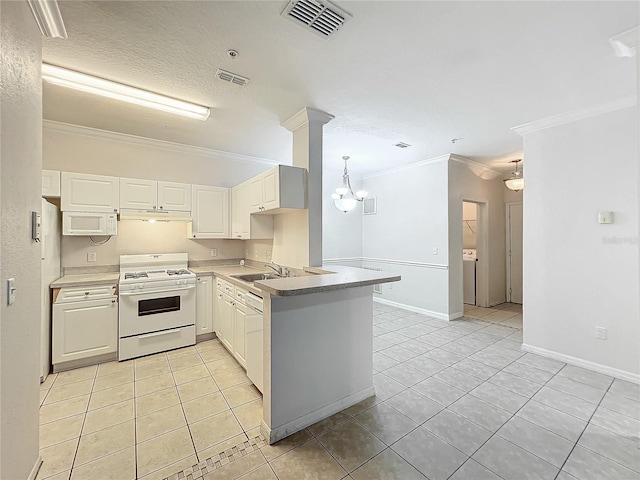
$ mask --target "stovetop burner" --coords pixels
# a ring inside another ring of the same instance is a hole
[[[170,276],[177,275],[181,275],[190,274],[191,272],[185,269],[178,269],[176,270],[167,270],[166,273]]]
[[[130,273],[125,273],[125,279],[133,279],[144,278],[148,278],[148,276],[147,272],[134,272]]]

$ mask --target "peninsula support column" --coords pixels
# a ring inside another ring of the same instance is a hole
[[[297,212],[291,216],[287,214],[279,216],[286,225],[282,230],[287,243],[294,242],[298,245],[280,245],[279,239],[274,238],[274,258],[280,258],[285,249],[293,247],[303,251],[304,258],[297,258],[298,267],[311,266],[318,266],[322,264],[322,185],[323,143],[323,126],[335,117],[323,111],[305,107],[290,118],[282,123],[282,126],[293,133],[293,165],[299,167],[306,168],[308,172],[308,184],[307,209],[303,212]],[[281,263],[292,265],[286,260]]]

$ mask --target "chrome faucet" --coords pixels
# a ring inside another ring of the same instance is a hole
[[[283,275],[283,266],[277,264],[273,262],[272,262],[268,264],[264,264],[264,267],[266,267],[270,268],[274,270],[278,276],[282,277]]]

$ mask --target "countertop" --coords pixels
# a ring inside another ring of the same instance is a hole
[[[295,296],[371,285],[383,283],[397,282],[401,280],[400,275],[382,273],[378,271],[335,265],[308,268],[307,271],[324,271],[333,273],[316,274],[310,275],[259,281],[255,281],[255,286],[264,292],[277,296]]]
[[[112,284],[114,285],[118,283],[119,276],[119,272],[112,272],[108,273],[87,274],[75,275],[66,275],[56,280],[50,284],[50,288],[76,287],[97,285]]]
[[[232,276],[233,275],[238,275],[260,273],[268,273],[272,271],[269,269],[238,265],[222,266],[214,266],[196,267],[191,267],[190,270],[198,275],[212,274],[218,277],[220,277],[253,293],[261,297],[265,294],[260,289],[252,283],[246,282]]]

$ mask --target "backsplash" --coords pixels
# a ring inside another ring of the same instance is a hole
[[[105,267],[119,264],[119,255],[132,254],[173,253],[187,252],[189,256],[189,261],[222,260],[240,259],[245,257],[245,241],[224,239],[193,239],[187,238],[186,222],[157,222],[153,223],[142,221],[118,221],[118,234],[112,237],[104,244],[94,244],[89,237],[73,236],[62,236],[61,247],[61,266],[66,269],[72,267]],[[96,262],[87,262],[87,253],[96,253]],[[108,237],[95,237],[96,241],[101,242]],[[216,250],[217,256],[211,256],[212,249]]]

